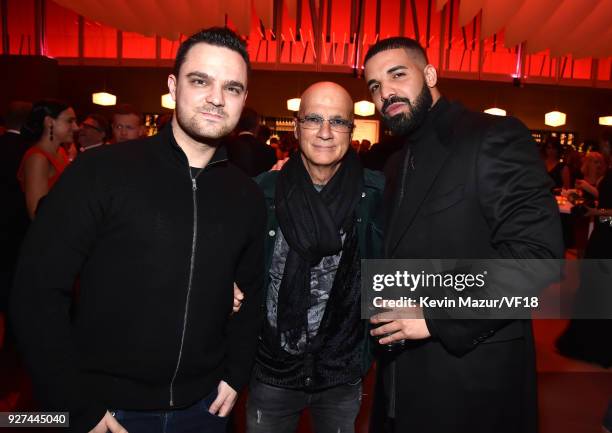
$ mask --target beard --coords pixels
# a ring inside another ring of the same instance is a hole
[[[413,103],[407,98],[396,96],[392,96],[385,101],[381,109],[383,120],[394,136],[404,136],[408,135],[418,128],[424,121],[428,112],[432,105],[433,99],[426,83],[424,83],[421,91]],[[409,110],[393,116],[389,116],[385,114],[388,107],[396,102],[401,102],[408,105]]]
[[[188,113],[183,111],[177,103],[175,110],[176,112],[176,119],[178,124],[187,135],[194,140],[210,146],[217,146],[222,138],[230,134],[235,126],[226,122],[217,124],[211,123],[201,117],[200,112],[210,113],[222,116],[227,122],[227,115],[222,108],[218,108],[214,106],[205,107],[198,112],[190,116]]]

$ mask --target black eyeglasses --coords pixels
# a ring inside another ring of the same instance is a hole
[[[104,129],[99,127],[96,127],[93,125],[85,123],[82,123],[81,126],[82,128],[91,129],[100,132],[104,132]]]
[[[312,115],[308,115],[303,117],[297,117],[297,121],[301,124],[304,129],[315,129],[317,130],[323,127],[323,126],[326,121],[330,124],[330,129],[337,132],[346,133],[350,132],[354,129],[354,124],[350,121],[340,118],[336,118],[326,119],[320,116]]]

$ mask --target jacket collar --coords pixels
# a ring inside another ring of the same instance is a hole
[[[176,161],[182,165],[188,165],[188,160],[186,154],[178,144],[174,136],[171,123],[168,123],[159,134],[158,134],[163,141],[167,142],[172,150],[173,155]],[[228,161],[227,152],[225,146],[220,145],[216,149],[210,161],[208,162],[207,167],[210,165]]]
[[[405,137],[405,146],[415,146],[420,143],[422,148],[427,148],[426,140],[431,137],[432,132],[436,135],[437,139],[444,145],[449,145],[452,137],[452,133],[453,119],[459,110],[464,109],[460,104],[448,101],[445,97],[440,97],[430,109],[422,125]],[[427,150],[422,151],[427,152]]]
[[[391,218],[385,236],[384,248],[386,257],[391,257],[399,244],[405,233],[412,224],[423,202],[429,193],[441,169],[451,153],[453,120],[462,108],[459,104],[451,104],[445,98],[440,98],[431,110],[424,126],[418,132],[416,141],[412,135],[402,151],[403,161],[409,146],[416,151],[416,168],[410,176],[410,180],[407,184],[403,200],[398,203],[399,197],[396,196],[391,213]],[[410,165],[402,164],[398,178],[402,181],[404,167],[410,171]],[[398,189],[402,187],[398,185]]]

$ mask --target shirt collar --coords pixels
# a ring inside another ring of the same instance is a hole
[[[80,149],[81,152],[84,152],[91,149],[99,147],[105,144],[104,142],[102,142],[89,146],[82,146]]]

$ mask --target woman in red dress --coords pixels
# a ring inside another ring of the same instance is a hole
[[[40,199],[46,195],[56,182],[68,163],[68,157],[60,144],[72,142],[74,133],[78,130],[77,119],[74,111],[68,104],[54,100],[44,100],[34,104],[30,115],[21,132],[24,138],[34,143],[24,155],[17,175],[24,193],[27,210],[30,218],[34,218]]]

